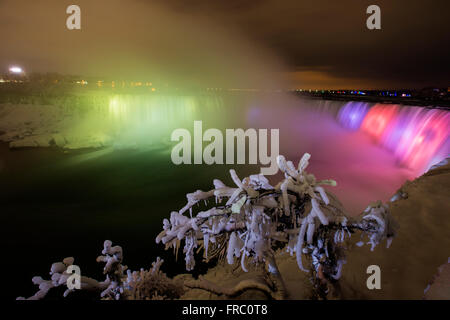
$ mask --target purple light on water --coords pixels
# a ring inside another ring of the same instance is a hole
[[[339,111],[338,116],[338,120],[341,125],[348,129],[357,131],[360,128],[361,124],[364,119],[367,112],[368,112],[369,108],[367,103],[359,102],[349,102],[342,107]]]
[[[431,163],[436,156],[438,154],[442,152],[447,155],[449,151],[449,141],[450,134],[449,130],[450,126],[450,113],[447,111],[434,109],[430,110],[425,109],[420,112],[420,115],[415,123],[415,130],[411,138],[401,142],[407,146],[405,152],[401,156],[401,160],[409,165],[410,167],[419,169],[424,171],[434,163]]]
[[[391,122],[386,128],[381,139],[381,144],[385,146],[388,149],[394,152],[397,158],[401,159],[406,152],[408,144],[415,135],[421,118],[421,113],[423,113],[424,109],[419,107],[409,107],[407,108],[401,108],[397,116],[393,118]]]

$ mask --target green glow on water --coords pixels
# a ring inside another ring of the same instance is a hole
[[[176,124],[182,121],[192,119],[199,114],[200,104],[197,98],[191,97],[171,97],[161,96],[151,97],[129,96],[121,96],[117,95],[110,98],[108,111],[111,119],[117,123],[123,125],[154,125],[158,126],[170,124]],[[205,105],[206,110],[212,106]]]
[[[201,120],[209,124],[209,126],[217,125],[224,122],[224,113],[225,113],[223,100],[217,96],[206,96],[202,97],[188,96],[151,96],[115,95],[109,98],[109,103],[106,110],[100,112],[105,115],[102,120],[105,133],[113,137],[115,143],[132,144],[141,146],[148,144],[156,144],[169,141],[172,131],[178,128],[184,128],[191,129],[195,120]],[[96,126],[94,122],[91,125]],[[90,121],[94,120],[94,116]]]

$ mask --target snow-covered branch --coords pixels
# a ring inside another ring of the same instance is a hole
[[[273,255],[275,249],[282,248],[296,257],[298,266],[302,271],[313,271],[317,277],[324,277],[331,280],[340,278],[345,260],[343,242],[354,232],[359,230],[368,236],[372,249],[383,239],[388,239],[389,244],[395,234],[395,225],[386,206],[378,202],[370,206],[363,215],[357,218],[348,217],[342,205],[333,194],[325,190],[323,186],[336,186],[336,182],[332,180],[317,181],[315,176],[306,171],[311,156],[306,153],[296,166],[282,156],[277,156],[277,165],[284,175],[283,179],[273,187],[262,174],[248,176],[241,180],[234,170],[230,170],[230,176],[235,186],[231,187],[217,179],[213,181],[214,189],[205,192],[200,190],[187,195],[187,205],[177,212],[172,212],[170,218],[163,221],[163,230],[156,239],[157,243],[162,242],[168,248],[178,249],[183,240],[186,265],[186,270],[192,270],[195,266],[194,249],[203,246],[205,259],[209,259],[226,249],[226,260],[231,265],[239,258],[243,270],[247,271],[247,263],[266,263],[270,272],[277,270]],[[203,201],[209,209],[193,213],[193,208]],[[309,259],[309,267],[303,263],[304,256]],[[189,211],[189,216],[184,214]]]
[[[111,241],[105,240],[103,248],[102,255],[97,258],[97,262],[105,263],[103,271],[106,276],[105,281],[98,281],[92,278],[80,276],[80,290],[98,291],[102,299],[113,299],[117,300],[122,299],[175,299],[180,297],[184,292],[184,287],[182,282],[168,278],[164,273],[159,270],[164,261],[158,257],[149,270],[132,271],[122,264],[123,258],[123,249],[119,246],[113,246]],[[67,270],[74,264],[74,258],[70,257],[53,264],[50,271],[51,279],[46,281],[41,277],[37,276],[32,279],[33,283],[39,286],[39,290],[32,296],[28,298],[20,297],[16,299],[21,300],[39,300],[44,298],[52,288],[68,286],[64,293],[64,297],[78,288],[69,288],[67,283],[69,278],[74,275]]]

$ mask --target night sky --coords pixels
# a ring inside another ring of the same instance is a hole
[[[328,88],[396,88],[436,86],[449,87],[450,63],[450,1],[396,0],[383,1],[350,0],[346,1],[326,0],[307,1],[303,0],[232,0],[222,1],[200,0],[69,0],[46,0],[40,1],[18,0],[0,0],[0,70],[5,71],[12,64],[22,65],[27,72],[55,72],[91,76],[138,79],[164,82],[173,85],[197,85],[211,87]],[[82,29],[78,31],[66,30],[66,7],[75,3],[81,7]],[[366,7],[374,3],[381,7],[381,30],[367,30],[366,25]]]

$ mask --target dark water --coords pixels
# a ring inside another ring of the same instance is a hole
[[[0,291],[4,298],[12,299],[18,296],[28,296],[34,293],[31,278],[37,274],[47,278],[51,263],[59,261],[68,256],[74,256],[83,274],[103,279],[101,273],[102,267],[94,261],[100,255],[104,239],[109,239],[124,248],[125,264],[134,270],[144,267],[148,268],[157,256],[165,258],[164,271],[172,275],[185,269],[182,255],[177,263],[170,252],[164,251],[164,247],[155,243],[154,238],[162,229],[162,220],[170,215],[170,211],[180,209],[185,203],[185,194],[200,189],[211,189],[213,176],[228,181],[226,166],[175,166],[170,161],[170,155],[166,150],[138,151],[89,151],[66,154],[56,149],[35,149],[11,151],[2,143],[1,150],[3,171],[0,175],[2,265],[6,290]],[[234,166],[245,175],[256,169],[250,166]]]

